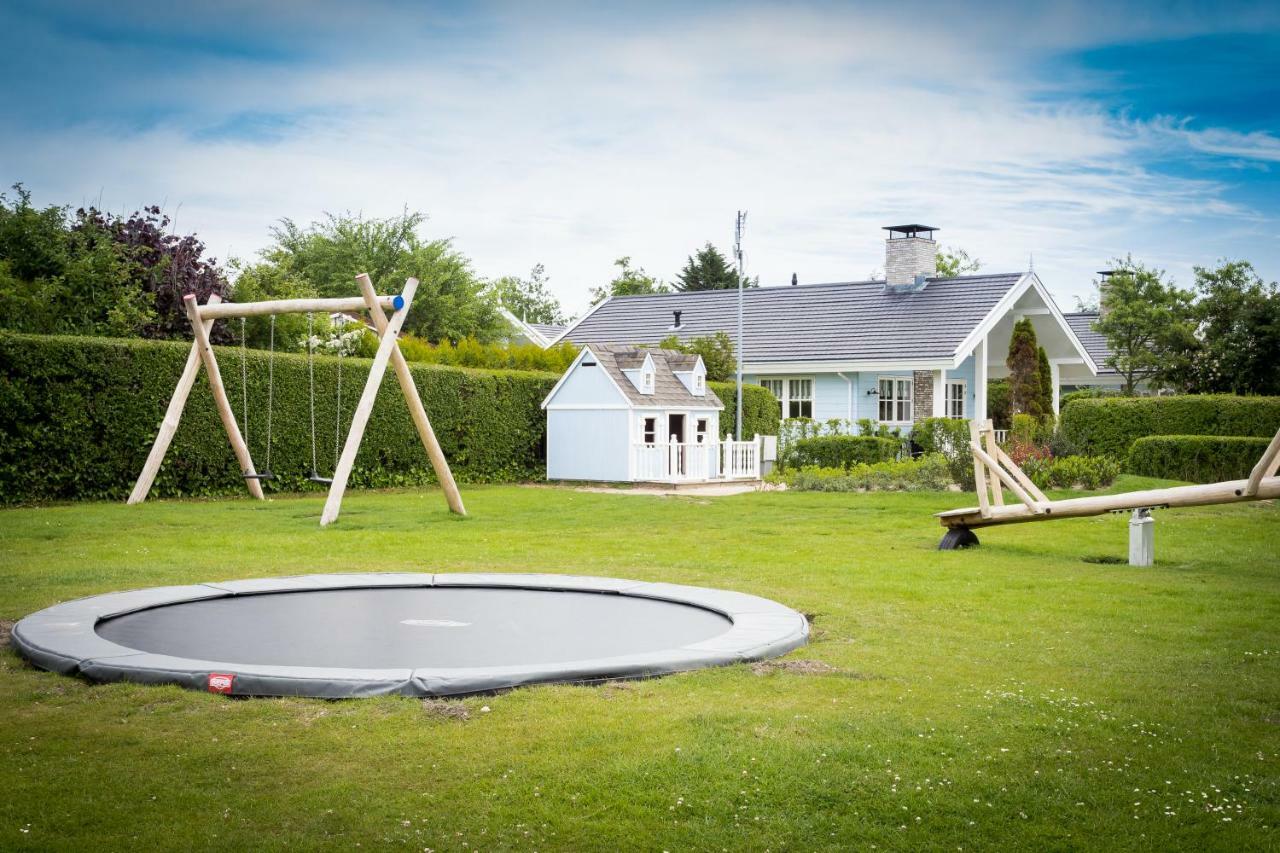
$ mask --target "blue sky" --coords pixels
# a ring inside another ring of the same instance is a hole
[[[1189,284],[1192,266],[1227,257],[1251,259],[1268,280],[1280,277],[1280,3],[1099,3],[873,4],[440,4],[320,2],[110,5],[8,1],[1,6],[0,180],[25,183],[41,202],[95,203],[115,211],[158,202],[221,256],[253,257],[280,216],[308,222],[328,210],[387,215],[408,207],[428,213],[427,235],[452,237],[484,276],[520,274],[543,262],[565,307],[579,312],[621,255],[668,279],[705,239],[728,248],[735,210],[748,208],[747,263],[764,284],[860,279],[882,266],[881,225],[920,221],[940,227],[943,245],[963,246],[993,271],[1034,268],[1067,307],[1111,257],[1130,253]]]

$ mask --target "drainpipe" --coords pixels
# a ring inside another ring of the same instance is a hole
[[[850,430],[857,429],[854,425],[855,419],[855,412],[854,408],[855,404],[855,399],[852,381],[842,372],[837,372],[836,375],[847,383],[847,418],[850,424]]]

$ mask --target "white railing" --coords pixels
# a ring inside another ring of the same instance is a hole
[[[1008,436],[1008,430],[1001,430],[997,429],[993,431],[995,440],[998,445],[1003,445],[1007,442]]]
[[[675,482],[701,482],[731,479],[760,479],[760,444],[758,440],[738,442],[727,440],[722,442],[684,442],[672,441],[666,444],[642,443],[633,445],[633,478],[638,481]]]

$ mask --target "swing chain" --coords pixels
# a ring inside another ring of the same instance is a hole
[[[274,337],[276,322],[276,317],[273,313],[270,317],[270,336],[268,398],[267,425],[267,439],[265,465],[265,473],[271,472],[272,421],[273,405],[274,373]]]
[[[314,371],[314,351],[313,314],[309,312],[307,316],[307,354],[309,389],[309,405],[311,448],[311,477],[315,479],[318,475],[316,445],[315,413]]]
[[[241,377],[242,403],[242,440],[247,448],[249,442],[249,426],[247,382],[247,359],[246,336],[246,317],[240,317],[240,355]]]

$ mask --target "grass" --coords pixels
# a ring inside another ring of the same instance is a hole
[[[738,666],[605,687],[547,686],[441,703],[395,698],[352,701],[236,700],[164,687],[90,684],[31,669],[10,650],[0,651],[0,744],[6,773],[0,804],[0,847],[146,849],[401,846],[419,850],[534,849],[1277,849],[1280,814],[1280,510],[1268,503],[1157,512],[1157,565],[1147,570],[1093,561],[1126,554],[1126,518],[1109,516],[983,531],[981,549],[933,551],[941,532],[929,513],[966,502],[959,494],[763,494],[714,499],[657,498],[526,487],[469,488],[469,519],[448,517],[438,491],[349,494],[339,526],[317,530],[321,498],[48,507],[0,512],[0,619],[13,620],[57,601],[117,589],[230,578],[352,570],[541,571],[606,575],[724,587],[768,596],[813,615],[814,642],[788,658],[817,663],[793,668]],[[1117,490],[1154,484],[1124,477]]]

